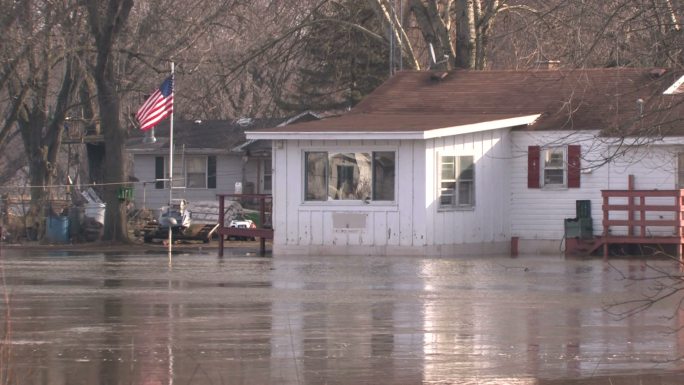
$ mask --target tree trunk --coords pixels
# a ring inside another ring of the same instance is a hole
[[[126,132],[120,122],[120,102],[116,87],[116,77],[114,71],[114,62],[115,58],[114,49],[115,43],[128,19],[133,4],[133,0],[86,0],[86,4],[90,28],[94,38],[97,55],[96,63],[93,74],[98,93],[97,97],[99,109],[100,125],[105,141],[103,199],[106,205],[106,210],[103,240],[123,242],[129,242],[125,206],[118,198],[118,190],[127,180],[127,165],[124,147]]]
[[[476,68],[476,55],[477,57],[476,45],[477,33],[475,15],[474,0],[456,0],[456,26],[457,30],[456,39],[456,66],[460,68],[471,69]]]
[[[105,140],[104,151],[104,178],[103,199],[106,205],[106,213],[103,240],[128,242],[127,221],[124,204],[118,198],[118,190],[127,179],[127,173],[124,147],[125,141],[125,131],[120,125],[119,119],[120,111],[120,104],[113,85],[113,79],[97,79],[99,92],[98,97],[100,108],[101,125]]]

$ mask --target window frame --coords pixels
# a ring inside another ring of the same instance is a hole
[[[183,160],[182,174],[184,183],[184,188],[189,189],[208,189],[208,155],[186,155]],[[189,173],[189,161],[194,161],[199,160],[202,164],[200,167],[204,170],[201,172],[197,172]],[[203,185],[199,186],[188,186],[190,181],[189,176],[191,174],[194,176],[198,176],[203,175]]]
[[[338,206],[357,205],[361,204],[366,205],[396,205],[398,189],[397,184],[397,170],[399,153],[397,148],[379,147],[381,148],[357,147],[335,147],[333,148],[309,148],[301,150],[302,168],[302,185],[301,202],[305,205],[334,205]],[[370,181],[370,190],[368,199],[335,199],[330,196],[331,167],[330,163],[331,155],[342,154],[357,154],[359,153],[368,154],[369,161]],[[383,153],[390,152],[394,155],[394,169],[392,177],[392,200],[386,200],[374,199],[376,195],[376,180],[375,159],[377,153]],[[325,199],[315,199],[307,198],[309,181],[308,155],[312,153],[325,153],[326,160],[324,173]]]
[[[178,172],[174,173],[173,178],[174,189],[183,188],[183,189],[202,190],[209,190],[216,189],[216,176],[212,182],[210,175],[210,158],[213,157],[213,168],[217,169],[217,157],[214,155],[208,155],[194,154],[192,155],[186,155],[178,161],[182,163]],[[168,189],[169,187],[168,173],[169,167],[169,159],[168,155],[154,156],[155,168],[155,189]],[[204,187],[188,187],[188,158],[196,159],[200,159],[203,161]],[[161,181],[158,181],[159,177],[158,172],[160,158],[163,158],[163,168],[162,173],[165,180]],[[174,168],[176,168],[176,162],[174,162]]]
[[[540,153],[540,187],[544,189],[568,189],[568,146],[554,146],[550,147],[541,148]],[[562,151],[562,165],[559,167],[547,167],[546,162],[546,154],[558,150]],[[564,173],[562,174],[563,182],[561,183],[546,183],[547,175],[547,170],[560,170]]]
[[[438,207],[438,211],[474,210],[476,206],[476,183],[477,179],[476,172],[476,162],[475,157],[471,154],[462,154],[445,153],[437,155],[437,187],[436,191]],[[465,157],[470,159],[472,170],[472,177],[469,179],[462,180],[458,174],[462,173],[461,165]],[[460,193],[462,184],[466,182],[470,184],[470,199],[469,203],[460,203],[461,198]],[[453,158],[452,165],[453,174],[451,178],[444,178],[444,174],[445,158]],[[442,198],[446,196],[451,197],[451,203],[444,203]],[[453,189],[443,187],[445,183],[453,183]],[[451,190],[451,194],[444,194],[444,190]]]
[[[262,159],[261,160],[261,192],[265,194],[271,194],[273,189],[273,176],[272,169],[273,171],[272,156],[270,155]]]

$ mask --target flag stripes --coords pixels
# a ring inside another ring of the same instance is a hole
[[[139,109],[136,114],[136,118],[140,125],[140,129],[144,131],[151,129],[166,117],[172,113],[173,109],[173,76],[169,76],[152,95],[149,96],[145,102]]]

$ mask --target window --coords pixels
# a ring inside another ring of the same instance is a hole
[[[475,205],[475,196],[474,191],[475,181],[473,156],[441,156],[439,164],[439,207],[443,209],[447,208],[472,207]]]
[[[186,157],[185,162],[185,187],[190,188],[206,188],[207,184],[207,157]]]
[[[528,146],[528,188],[539,188],[543,187],[556,188],[580,188],[581,166],[581,145],[569,145],[561,147],[551,147],[542,149],[540,146]]]
[[[561,147],[557,147],[555,148],[550,148],[542,150],[543,182],[543,186],[551,186],[566,187],[566,157],[565,148]]]
[[[263,177],[262,188],[262,193],[271,193],[272,189],[272,159],[273,158],[269,157],[262,160]]]
[[[382,152],[305,152],[305,201],[340,200],[359,200],[394,201],[395,153],[390,151]]]
[[[216,156],[187,156],[178,161],[185,163],[177,167],[174,157],[174,170],[173,181],[174,187],[187,188],[205,188],[216,189]],[[163,189],[168,187],[168,184],[158,180],[164,179],[167,174],[168,164],[168,158],[162,157],[155,157],[155,179],[158,181],[154,184],[156,189]]]

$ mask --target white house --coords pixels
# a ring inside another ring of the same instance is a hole
[[[614,68],[573,70],[399,72],[348,113],[338,117],[268,129],[246,131],[247,138],[273,140],[274,228],[274,253],[354,255],[388,254],[445,256],[510,252],[513,240],[520,253],[559,253],[565,234],[565,219],[576,217],[577,200],[590,201],[594,234],[602,234],[602,189],[627,189],[630,174],[637,189],[675,189],[681,186],[679,165],[684,163],[684,125],[678,120],[683,110],[677,82],[684,72],[659,69]]]
[[[298,121],[306,121],[319,118],[315,114],[307,112],[291,118],[244,118],[233,120],[180,120],[174,122],[174,198],[183,198],[190,202],[207,201],[216,201],[216,194],[249,193],[268,194],[272,193],[270,141],[246,141],[244,130],[282,125]],[[161,181],[168,176],[169,154],[169,124],[168,120],[159,125],[145,137],[142,132],[137,132],[127,141],[126,151],[132,155],[132,174],[137,180],[134,191],[134,200],[137,207],[156,210],[168,204],[169,196],[168,183]],[[155,140],[150,140],[150,135],[154,135]]]

